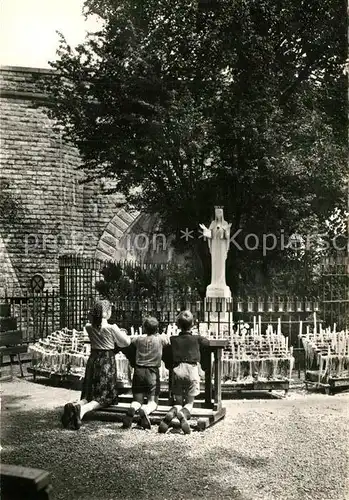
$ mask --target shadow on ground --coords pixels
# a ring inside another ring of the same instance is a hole
[[[267,459],[257,456],[247,456],[231,447],[227,455],[227,449],[219,446],[205,446],[205,433],[194,433],[188,437],[181,435],[158,435],[155,428],[150,431],[137,430],[123,431],[119,424],[88,421],[78,432],[61,429],[59,410],[44,410],[12,411],[11,405],[19,403],[21,398],[6,396],[3,407],[2,438],[2,459],[4,463],[44,469],[51,473],[53,488],[52,500],[71,500],[75,499],[94,500],[129,499],[140,498],[157,500],[169,498],[184,499],[208,498],[238,500],[249,500],[234,485],[234,470],[241,467],[247,468],[253,474],[254,469],[266,467]],[[205,451],[196,454],[198,448]]]
[[[2,412],[6,410],[16,410],[21,408],[22,406],[23,401],[30,399],[32,397],[29,395],[5,395],[7,396],[2,396],[2,401],[1,408]]]
[[[67,389],[72,390],[81,390],[82,386],[82,380],[70,381],[59,380],[59,377],[50,377],[50,378],[39,376],[36,377],[35,382],[33,376],[28,375],[24,378],[29,382],[33,382],[38,385],[48,387],[58,387]]]
[[[243,391],[239,392],[224,392],[222,396],[222,400],[242,400],[246,399],[250,400],[257,399],[269,400],[274,399],[280,399],[280,396],[276,393],[264,391]],[[283,395],[285,391],[281,391]]]

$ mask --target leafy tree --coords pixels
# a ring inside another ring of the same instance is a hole
[[[254,282],[258,269],[266,282],[272,270],[289,261],[292,253],[280,247],[280,233],[286,238],[295,232],[321,226],[332,211],[344,203],[344,177],[346,173],[346,81],[342,69],[346,56],[346,6],[343,0],[295,0],[286,4],[280,0],[198,0],[87,0],[87,15],[96,14],[104,19],[103,27],[73,50],[61,36],[57,62],[50,63],[56,72],[45,86],[52,98],[51,116],[64,126],[66,138],[79,148],[87,180],[103,176],[115,180],[115,190],[124,194],[128,205],[149,213],[157,213],[165,231],[177,235],[177,248],[193,251],[203,282],[208,283],[209,263],[207,244],[197,237],[198,223],[211,221],[214,204],[224,205],[226,219],[232,222],[232,233],[241,230],[236,240],[242,249],[232,243],[228,265],[228,282],[235,290],[241,282]],[[272,233],[278,237],[278,246],[272,251],[262,252],[263,234]],[[258,237],[259,245],[253,250],[246,249],[246,237],[250,232]],[[180,231],[186,228],[195,231],[195,238],[185,242]]]
[[[189,266],[177,266],[173,263],[166,266],[147,266],[145,267],[128,263],[115,263],[111,262],[106,264],[102,270],[103,280],[96,282],[96,290],[104,297],[111,301],[122,300],[126,298],[130,300],[145,300],[166,301],[171,297],[177,300],[183,300],[190,297],[193,301],[204,291],[200,289],[200,282],[194,274]]]
[[[104,279],[96,283],[96,287],[100,294],[110,300],[116,300],[128,296],[129,298],[136,297],[139,299],[145,299],[151,297],[159,297],[165,293],[166,283],[166,277],[160,268],[146,269],[126,263],[107,263],[102,272]]]

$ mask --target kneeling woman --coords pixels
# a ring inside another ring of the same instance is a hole
[[[115,344],[120,348],[127,347],[130,343],[130,337],[125,334],[115,325],[109,324],[108,321],[111,315],[111,305],[108,301],[104,300],[95,302],[92,312],[92,320],[85,327],[89,337],[91,346],[91,353],[87,362],[85,376],[82,389],[81,400],[75,403],[67,403],[64,408],[64,412],[62,418],[62,423],[65,428],[70,427],[76,429],[80,428],[82,419],[86,413],[118,402],[117,377],[117,372],[115,356]]]

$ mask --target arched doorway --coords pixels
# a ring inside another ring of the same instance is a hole
[[[159,223],[159,219],[156,215],[142,214],[138,212],[131,213],[127,212],[123,209],[119,209],[107,225],[98,243],[95,253],[95,258],[102,260],[109,260],[113,261],[128,260],[151,263],[168,263],[173,257],[172,238],[168,237],[161,233]]]

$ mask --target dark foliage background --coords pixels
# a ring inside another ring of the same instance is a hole
[[[291,234],[329,233],[325,222],[336,207],[343,208],[347,157],[346,79],[343,70],[346,54],[346,3],[341,0],[296,0],[286,3],[280,0],[222,0],[214,2],[169,0],[87,0],[86,15],[97,14],[104,19],[103,27],[75,48],[69,47],[62,35],[57,60],[51,64],[56,73],[44,88],[51,98],[50,116],[63,126],[66,138],[79,148],[87,180],[102,177],[113,180],[115,190],[125,195],[127,206],[158,215],[164,233],[177,235],[175,245],[179,251],[190,251],[202,284],[209,283],[209,258],[207,244],[197,237],[198,224],[212,221],[214,204],[225,205],[225,219],[232,223],[232,233],[241,230],[237,239],[243,250],[232,244],[227,265],[228,284],[235,290],[288,288],[290,292],[313,285],[309,279],[322,252],[312,248],[300,253],[291,247],[281,248],[280,240],[283,233],[286,243]],[[278,246],[264,255],[261,242],[268,232],[278,237]],[[245,239],[251,232],[258,237],[259,245],[253,250],[246,250]],[[187,242],[180,238],[180,229],[195,230],[196,237]]]

